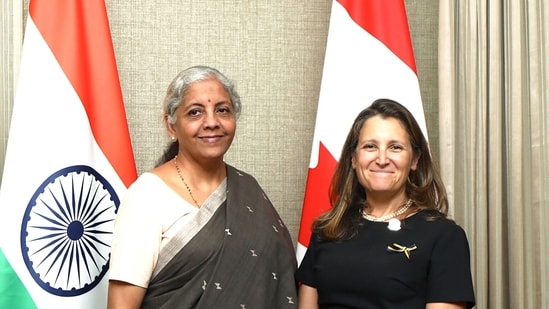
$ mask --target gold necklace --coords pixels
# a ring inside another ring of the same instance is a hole
[[[194,197],[192,191],[189,186],[184,179],[184,178],[181,173],[177,162],[177,154],[174,159],[174,164],[176,169],[179,176],[186,188],[190,196],[198,208],[200,208],[200,205]]]
[[[412,203],[412,199],[408,199],[408,201],[402,206],[394,212],[380,217],[376,217],[366,213],[364,208],[362,211],[362,215],[366,220],[376,222],[384,222],[400,215],[407,211],[410,207]]]

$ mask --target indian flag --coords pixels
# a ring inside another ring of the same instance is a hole
[[[307,180],[297,247],[297,261],[301,262],[309,243],[312,221],[319,215],[330,208],[328,188],[347,134],[356,116],[376,99],[381,98],[392,99],[406,106],[413,114],[427,137],[427,131],[408,24],[404,0],[333,0],[323,71],[312,149]]]
[[[30,0],[19,77],[14,104],[0,193],[0,308],[106,308],[106,303],[111,239],[115,215],[122,195],[137,176],[104,0]]]

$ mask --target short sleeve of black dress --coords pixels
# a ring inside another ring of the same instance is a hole
[[[468,242],[464,230],[457,225],[444,220],[439,223],[445,225],[439,230],[440,234],[435,242],[432,251],[427,286],[426,302],[467,302],[467,308],[472,308],[475,304],[473,287],[470,269],[470,255]]]
[[[300,283],[302,283],[312,287],[316,287],[314,276],[314,270],[313,270],[315,262],[314,261],[314,254],[317,241],[317,237],[313,234],[310,239],[309,245],[305,255],[296,273],[296,280]]]

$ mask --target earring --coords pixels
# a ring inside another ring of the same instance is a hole
[[[171,136],[171,140],[174,141],[176,140],[175,136]]]

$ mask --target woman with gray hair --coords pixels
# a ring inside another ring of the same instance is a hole
[[[241,102],[232,82],[215,68],[195,65],[178,74],[169,86],[164,103],[164,123],[172,141],[159,159],[155,168],[145,173],[128,189],[117,214],[111,257],[108,308],[293,308],[297,307],[294,274],[296,267],[294,247],[287,229],[265,193],[254,177],[227,164],[223,159],[234,138],[237,118],[241,109]]]

